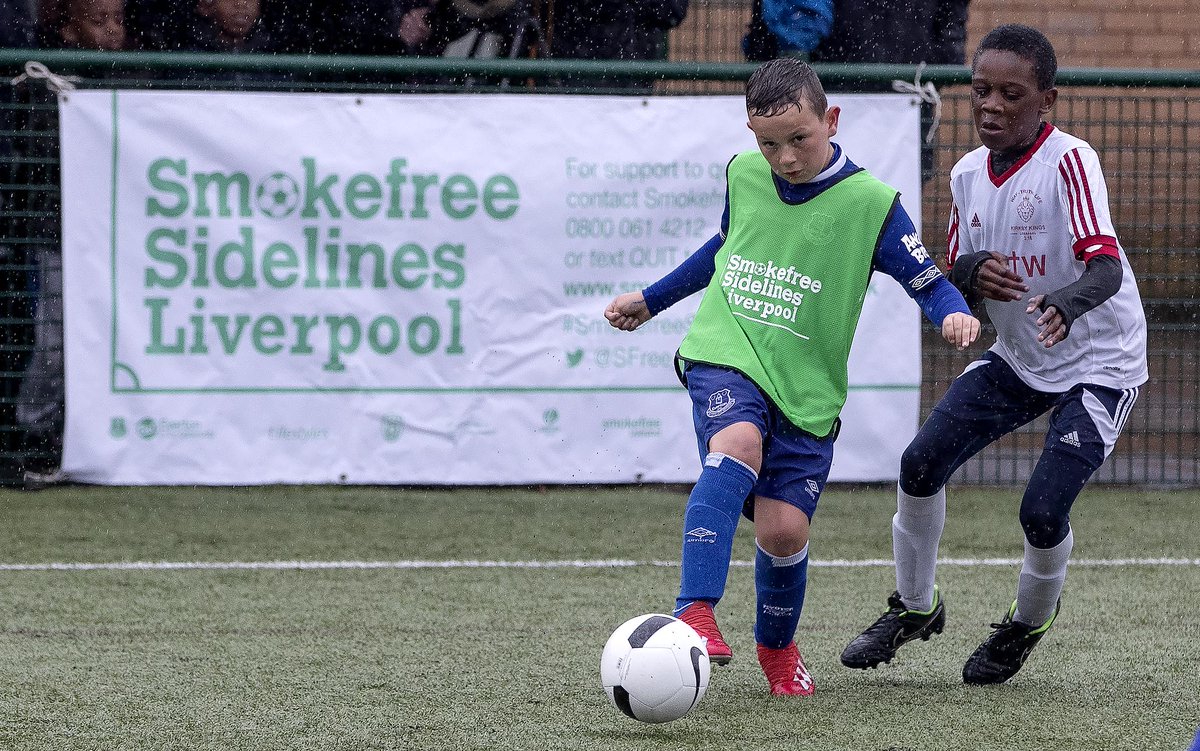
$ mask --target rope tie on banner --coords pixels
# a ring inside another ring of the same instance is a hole
[[[939,127],[941,115],[941,97],[932,81],[921,82],[921,75],[927,63],[921,62],[917,67],[913,82],[898,80],[893,80],[892,85],[894,91],[915,95],[922,101],[933,105],[933,115],[930,127],[924,138],[926,144],[931,143]]]
[[[74,83],[83,80],[76,76],[64,76],[54,73],[43,63],[36,61],[27,61],[24,67],[24,73],[11,80],[11,84],[15,86],[27,80],[44,80],[48,89],[54,93],[59,94],[76,89]]]

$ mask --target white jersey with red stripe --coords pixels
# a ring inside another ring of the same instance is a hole
[[[1107,188],[1097,154],[1087,142],[1048,125],[1027,154],[1000,176],[992,172],[988,149],[982,146],[961,158],[951,171],[952,208],[948,233],[950,266],[960,256],[982,251],[997,251],[1007,257],[1012,270],[1024,278],[1030,289],[1022,301],[1003,302],[984,300],[988,315],[998,333],[992,350],[1002,357],[1032,389],[1061,393],[1082,382],[1122,389],[1135,387],[1147,381],[1145,317],[1133,272],[1116,236],[1110,214]],[[1037,313],[1025,313],[1030,297],[1051,293],[1080,279],[1086,260],[1096,255],[1112,255],[1120,260],[1124,276],[1118,293],[1074,321],[1067,338],[1048,349],[1038,340]]]

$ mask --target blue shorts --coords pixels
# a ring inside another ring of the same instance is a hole
[[[965,369],[933,409],[944,418],[939,424],[940,440],[954,447],[961,459],[954,468],[987,445],[1049,411],[1049,426],[1042,450],[1063,452],[1074,455],[1095,471],[1113,449],[1139,393],[1139,388],[1119,389],[1087,383],[1077,385],[1063,393],[1040,392],[1027,386],[1001,357],[989,350]]]
[[[734,370],[700,363],[685,363],[683,374],[693,405],[693,413],[701,463],[709,452],[708,445],[713,435],[731,424],[745,422],[754,424],[763,436],[763,460],[758,479],[743,507],[744,516],[753,520],[753,500],[756,495],[783,501],[799,508],[811,519],[830,471],[837,429],[824,438],[818,438],[792,424],[749,378]]]

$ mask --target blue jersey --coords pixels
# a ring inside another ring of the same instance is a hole
[[[959,291],[940,272],[921,242],[915,226],[897,198],[879,238],[873,257],[872,271],[878,270],[897,280],[920,307],[928,319],[940,328],[944,317],[954,312],[971,313]],[[643,292],[649,311],[656,314],[677,302],[707,287],[715,271],[715,257],[723,243],[729,225],[729,200],[727,191],[720,231],[674,270],[647,288]],[[846,157],[839,146],[834,143],[834,154],[828,166],[811,182],[795,185],[773,175],[781,200],[792,205],[803,203],[861,169]]]

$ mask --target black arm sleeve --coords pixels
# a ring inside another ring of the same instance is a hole
[[[983,263],[992,257],[989,252],[977,252],[958,257],[949,271],[948,279],[963,295],[969,306],[974,307],[981,299],[974,289],[976,278]]]
[[[1068,336],[1072,322],[1112,297],[1120,288],[1123,276],[1123,269],[1120,260],[1114,256],[1098,255],[1089,260],[1081,277],[1073,283],[1046,295],[1040,307],[1043,312],[1052,305],[1063,319]]]

